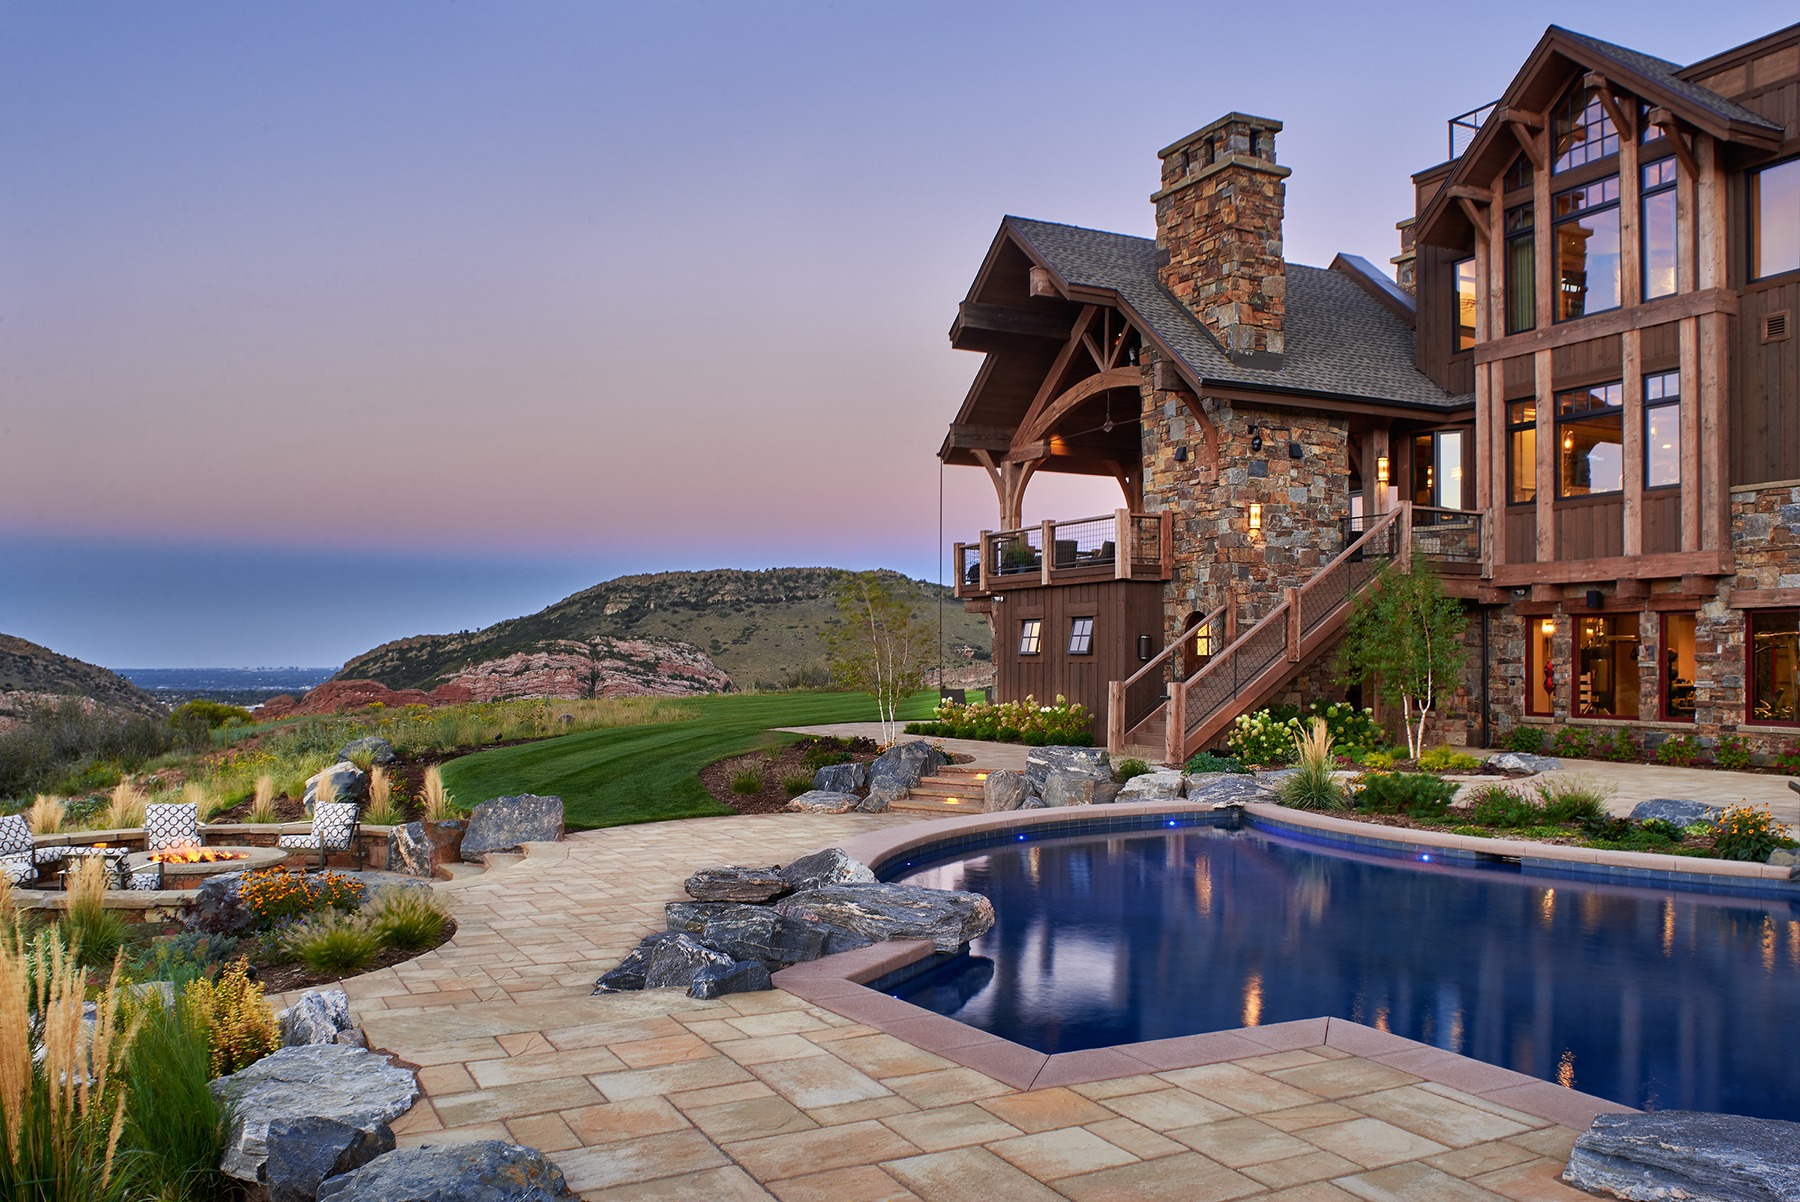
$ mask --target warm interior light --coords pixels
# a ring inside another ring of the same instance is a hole
[[[1258,503],[1251,503],[1248,508],[1248,521],[1250,530],[1260,530],[1262,523],[1262,505]]]
[[[1385,485],[1389,483],[1390,475],[1390,459],[1384,455],[1377,457],[1376,463],[1377,471],[1377,480],[1379,484]]]
[[[1573,444],[1572,434],[1566,434],[1563,443],[1564,450],[1572,450]]]
[[[1546,618],[1541,621],[1541,632],[1547,635],[1553,634],[1555,628],[1553,619]]]

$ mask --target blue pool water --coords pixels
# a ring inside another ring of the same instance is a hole
[[[983,893],[993,901],[998,924],[959,955],[893,987],[894,996],[1042,1051],[1053,1053],[1321,1016],[1345,1018],[1630,1105],[1654,1109],[1697,1109],[1800,1120],[1800,1074],[1792,1042],[1800,1015],[1800,905],[1785,898],[1748,898],[1592,884],[1492,868],[1422,864],[1342,853],[1259,831],[1203,827],[1036,839],[919,862],[891,879]]]

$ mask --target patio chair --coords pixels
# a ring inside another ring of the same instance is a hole
[[[36,878],[38,860],[35,840],[23,815],[11,814],[0,817],[0,871],[5,873],[12,885],[21,885]]]
[[[180,847],[198,847],[203,842],[199,827],[198,806],[193,803],[153,804],[145,806],[144,828],[146,851],[157,851]]]
[[[360,807],[354,803],[328,803],[315,806],[310,833],[278,836],[277,847],[290,850],[317,850],[319,868],[325,868],[327,853],[333,851],[354,852],[359,871],[364,860],[358,835],[360,824]]]

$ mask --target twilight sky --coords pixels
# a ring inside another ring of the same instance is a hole
[[[1283,119],[1289,260],[1324,265],[1341,249],[1386,266],[1409,203],[1407,175],[1444,157],[1444,120],[1495,96],[1551,21],[1688,62],[1791,22],[1791,0],[1694,10],[1690,3],[1469,5],[1301,3],[1255,8],[1183,4],[558,2],[223,4],[0,1],[0,629],[109,666],[335,664],[390,637],[482,626],[627,571],[826,563],[938,576],[938,445],[980,359],[948,348],[945,330],[1005,212],[1150,235],[1157,149],[1233,108]],[[1039,477],[1028,496],[1026,520],[1110,511],[1116,487]],[[995,523],[994,495],[981,472],[945,472],[946,542]]]

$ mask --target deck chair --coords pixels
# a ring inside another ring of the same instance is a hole
[[[146,851],[159,851],[179,847],[198,847],[203,842],[199,827],[198,806],[193,803],[151,804],[145,807],[144,827]]]
[[[25,818],[17,813],[0,817],[0,871],[5,873],[12,885],[21,885],[35,878],[37,871],[37,854],[35,840]]]
[[[277,846],[284,849],[318,851],[318,867],[325,868],[328,851],[355,852],[358,870],[362,867],[363,858],[358,834],[360,825],[360,808],[354,803],[328,803],[315,806],[311,833],[283,835],[277,839]]]

